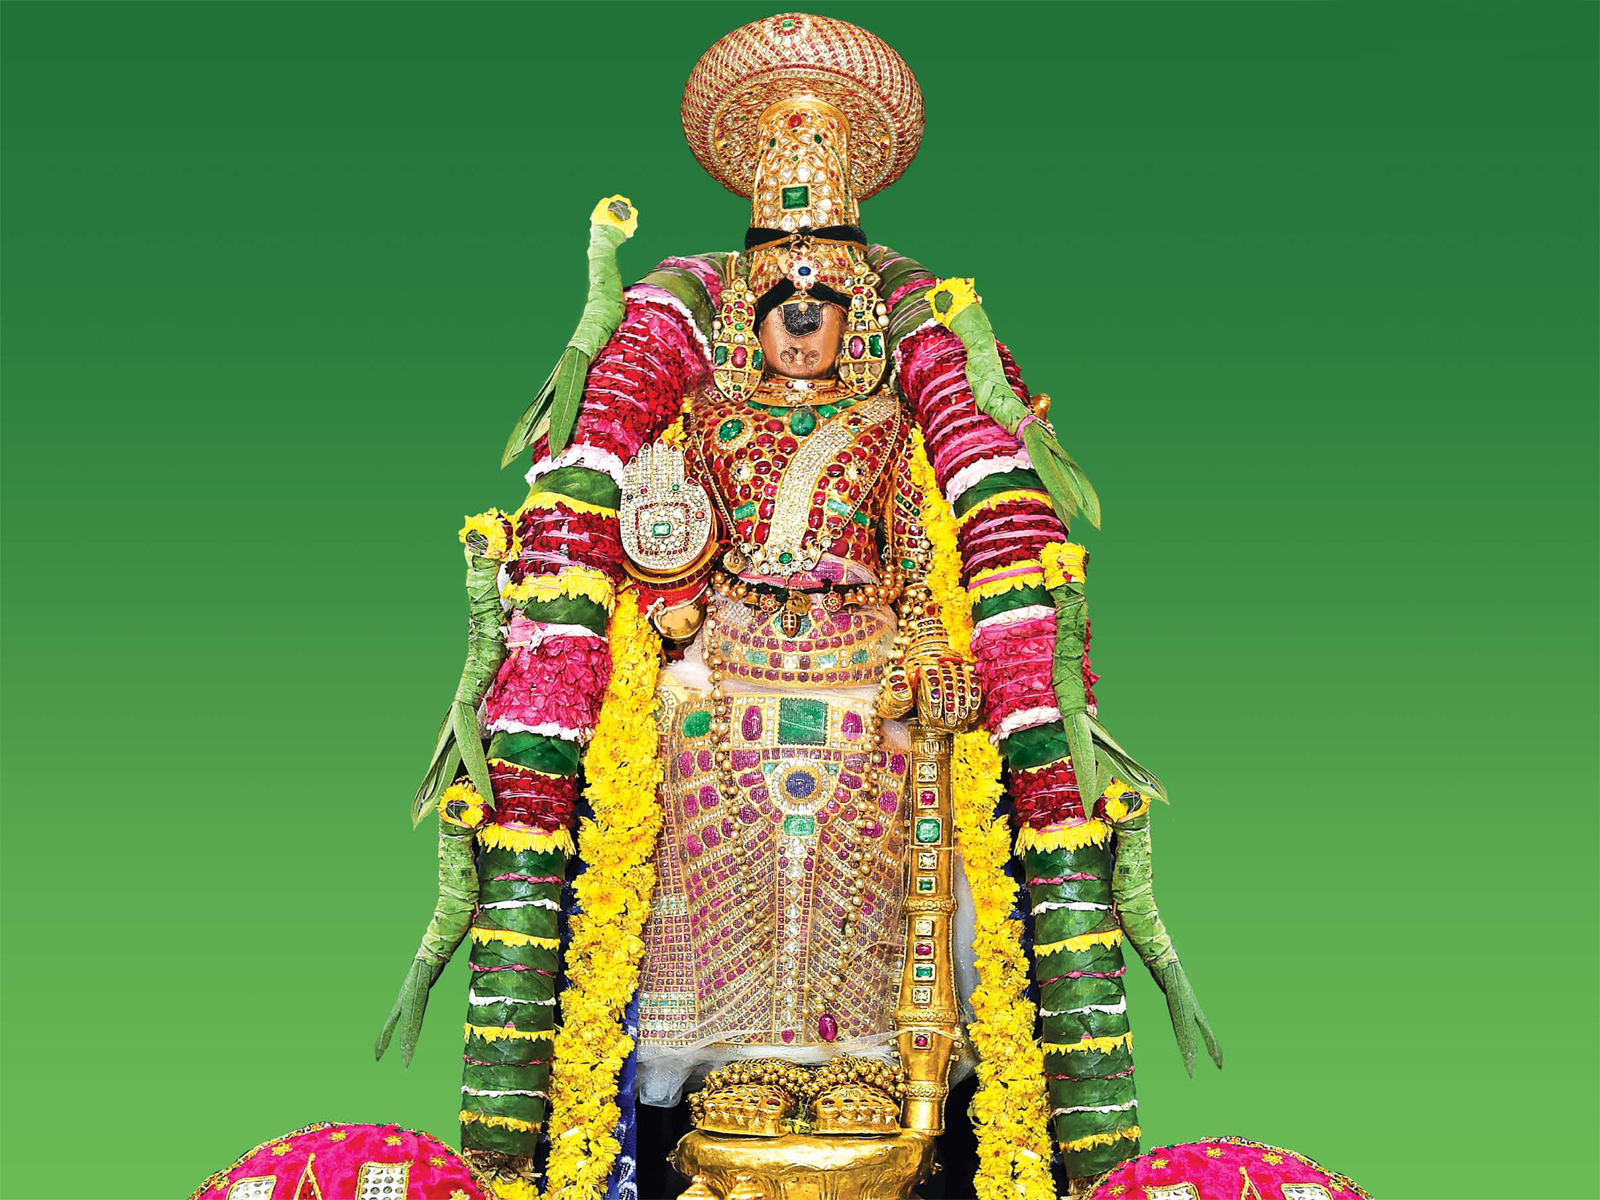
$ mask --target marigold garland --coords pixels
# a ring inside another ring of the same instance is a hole
[[[1119,927],[1111,930],[1083,934],[1052,942],[1037,945],[1034,952],[1036,959],[1059,952],[1077,953],[1096,947],[1108,947],[1120,945],[1123,939],[1123,932]]]
[[[449,787],[439,797],[437,808],[441,820],[464,829],[475,830],[482,826],[487,816],[487,809],[475,787],[468,780],[460,780]]]
[[[479,944],[499,943],[510,946],[531,946],[538,949],[559,950],[560,946],[559,939],[527,934],[515,931],[473,926],[469,931],[472,942]]]
[[[481,844],[491,848],[523,852],[530,851],[541,852],[558,851],[570,855],[574,848],[570,833],[563,829],[544,831],[495,825],[485,825],[478,830],[477,835]]]
[[[519,544],[511,518],[497,508],[492,508],[483,513],[467,517],[458,537],[473,553],[500,561],[506,561],[517,556]],[[473,537],[484,543],[481,549],[476,548]]]
[[[1041,561],[1046,580],[1046,586],[1054,590],[1069,583],[1083,583],[1086,579],[1087,551],[1082,545],[1069,542],[1054,542],[1046,545],[1041,552]]]
[[[616,508],[587,502],[568,496],[563,493],[535,489],[528,496],[516,514],[517,518],[530,511],[552,511],[563,508],[575,513],[593,515],[609,518],[616,518],[619,512]]]
[[[462,1108],[459,1115],[459,1121],[463,1124],[477,1123],[490,1127],[495,1127],[524,1132],[530,1132],[538,1128],[537,1124],[524,1120],[502,1115],[482,1113]]]
[[[477,1037],[481,1040],[488,1042],[500,1040],[547,1040],[553,1038],[553,1030],[541,1030],[527,1031],[508,1026],[480,1026],[465,1022],[464,1031],[466,1037]]]
[[[1086,1034],[1077,1042],[1047,1042],[1042,1044],[1047,1052],[1056,1053],[1088,1052],[1109,1053],[1123,1047],[1131,1048],[1133,1034],[1129,1031],[1121,1034],[1095,1037]]]
[[[596,730],[586,756],[588,798],[595,816],[581,822],[578,844],[586,869],[574,885],[582,914],[574,919],[566,966],[569,983],[561,997],[562,1026],[554,1045],[546,1195],[571,1200],[602,1197],[620,1147],[616,1139],[618,1075],[634,1043],[621,1027],[625,1008],[637,988],[644,948],[641,936],[656,878],[653,853],[662,817],[656,790],[662,778],[653,713],[661,644],[641,614],[635,592],[620,595],[610,629],[612,672]]]
[[[584,598],[602,606],[609,612],[613,609],[615,599],[613,586],[608,576],[600,569],[578,566],[568,566],[556,574],[529,576],[520,582],[508,584],[502,591],[503,599],[518,606],[531,600],[547,601],[564,598]]]
[[[1128,1140],[1137,1143],[1142,1132],[1138,1124],[1116,1131],[1097,1133],[1078,1138],[1062,1144],[1062,1150],[1068,1152],[1077,1152],[1101,1145],[1110,1145],[1119,1140]]]
[[[1098,819],[1092,818],[1073,825],[1065,825],[1043,829],[1025,827],[1019,831],[1016,841],[1016,853],[1020,856],[1031,850],[1042,852],[1065,850],[1074,851],[1090,845],[1101,846],[1109,844],[1113,833],[1110,825]]]
[[[981,729],[956,736],[952,769],[956,835],[975,909],[974,959],[980,981],[971,998],[975,1018],[967,1030],[979,1057],[977,1089],[969,1110],[978,1142],[979,1166],[973,1183],[978,1200],[1055,1200],[1043,1053],[1034,1036],[1036,1008],[1026,997],[1028,965],[1022,945],[1022,924],[1010,917],[1017,904],[1017,887],[1005,870],[1011,851],[1008,824],[994,815],[1001,792],[999,753]],[[955,517],[938,489],[920,431],[912,437],[912,471],[923,496],[922,524],[934,550],[928,582],[955,651],[969,655],[972,635],[971,601],[961,584]]]

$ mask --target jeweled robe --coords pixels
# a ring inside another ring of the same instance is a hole
[[[869,1049],[886,1041],[904,953],[907,758],[903,727],[891,721],[881,734],[872,694],[893,652],[896,614],[881,604],[840,603],[838,587],[885,581],[892,563],[914,570],[917,502],[909,477],[905,415],[892,389],[869,396],[787,404],[770,390],[742,402],[704,393],[695,397],[686,425],[690,469],[714,500],[735,562],[768,562],[793,573],[769,575],[747,566],[745,580],[804,589],[831,584],[786,631],[781,606],[716,595],[708,628],[731,702],[728,742],[738,795],[726,802],[713,780],[717,741],[700,663],[706,632],[690,650],[684,669],[669,669],[661,707],[664,824],[657,850],[658,884],[644,935],[648,954],[640,994],[640,1063],[646,1094],[658,1099],[696,1065],[740,1055],[774,1053],[803,1059],[825,1057],[839,1048]],[[840,933],[850,887],[859,880],[865,897],[853,936]],[[828,994],[838,1042],[823,1038],[811,1000]]]

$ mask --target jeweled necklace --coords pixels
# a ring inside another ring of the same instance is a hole
[[[852,875],[846,897],[846,910],[839,927],[845,944],[824,991],[813,999],[808,979],[806,1009],[816,1017],[817,1035],[825,1042],[835,1042],[839,1032],[836,1008],[847,965],[852,954],[863,900],[866,848],[872,841],[865,832],[881,791],[881,771],[876,762],[882,746],[882,718],[877,716],[877,702],[886,684],[887,666],[874,698],[865,749],[864,802],[856,804],[855,835],[851,856]],[[750,884],[748,848],[744,823],[737,813],[738,792],[733,770],[731,737],[732,723],[731,699],[723,688],[724,676],[714,607],[707,607],[701,652],[708,669],[713,716],[712,736],[718,740],[715,753],[715,783],[726,811],[735,814],[737,835],[733,840],[738,876],[733,890],[746,915],[746,928],[755,928],[757,890]]]
[[[825,407],[844,412],[864,397],[841,386],[835,376],[816,380],[792,378],[774,374],[766,377],[753,395],[746,398],[745,403],[758,409],[785,408],[797,406]]]
[[[775,395],[776,388],[765,384],[755,397],[748,398],[743,402],[752,410],[786,419],[790,434],[804,438],[817,429],[820,421],[825,421],[853,407],[861,397],[837,387],[832,380],[825,381],[826,386],[819,388],[811,386],[814,381],[783,378],[784,388]],[[773,375],[769,379],[781,378]]]

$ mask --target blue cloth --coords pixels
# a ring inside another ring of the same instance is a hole
[[[608,1182],[606,1200],[639,1200],[637,1169],[637,1148],[638,1130],[635,1093],[637,1064],[638,1014],[639,998],[637,989],[624,1011],[624,1029],[634,1044],[620,1069],[617,1102],[620,1113],[616,1135],[620,1150]]]

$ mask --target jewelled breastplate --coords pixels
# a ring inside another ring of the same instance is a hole
[[[767,576],[787,577],[814,570],[825,552],[876,570],[879,562],[873,527],[882,505],[878,488],[901,437],[902,413],[894,394],[889,388],[859,399],[837,389],[797,395],[767,383],[753,398],[730,400],[710,391],[694,401],[692,439],[699,468],[725,522],[734,550],[745,560],[739,570]]]

